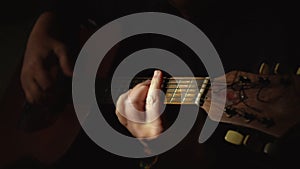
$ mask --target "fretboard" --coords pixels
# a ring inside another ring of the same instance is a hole
[[[210,86],[210,83],[209,78],[200,78],[190,79],[192,78],[178,77],[180,78],[168,79],[164,86],[161,87],[166,90],[164,103],[167,104],[195,104],[199,106],[201,106],[205,100],[206,94]]]
[[[187,77],[176,77],[170,78],[164,77],[163,80],[162,85],[161,87],[165,94],[164,104],[194,104],[200,106],[203,104],[207,93],[210,87],[210,79],[207,77],[197,77],[193,78]],[[129,88],[133,88],[136,84],[138,84],[150,78],[136,78],[132,80],[130,85]],[[117,90],[119,94],[120,95],[128,90],[128,86],[127,88],[126,85],[121,85],[123,84],[121,78],[119,83],[121,87],[113,90]]]

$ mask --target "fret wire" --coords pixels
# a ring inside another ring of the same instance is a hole
[[[181,102],[193,101],[195,97],[186,97],[185,100],[182,100],[182,97],[165,97],[165,100],[175,102],[173,101],[178,102],[180,101]]]
[[[175,94],[178,89],[178,85],[174,92]],[[174,93],[173,96],[170,101],[172,102],[172,101],[174,97]],[[180,83],[180,80],[179,81]]]
[[[187,94],[191,85],[192,81],[190,81],[190,85],[189,85],[187,90],[183,99],[183,103],[185,101]]]

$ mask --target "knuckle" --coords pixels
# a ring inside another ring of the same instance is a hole
[[[146,104],[151,105],[153,105],[157,100],[155,96],[151,94],[152,95],[148,95],[148,97],[146,99]]]
[[[149,88],[149,86],[142,83],[140,83],[136,85],[133,89],[134,90],[141,90],[142,91],[150,89]]]
[[[127,91],[126,93],[121,94],[118,99],[119,102],[122,102],[127,99],[128,95]]]

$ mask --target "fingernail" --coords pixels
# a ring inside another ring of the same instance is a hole
[[[154,77],[156,77],[160,75],[160,71],[159,70],[155,70],[154,73]]]

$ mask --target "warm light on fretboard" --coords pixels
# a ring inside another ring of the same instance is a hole
[[[189,78],[175,77],[177,78],[168,79],[167,82],[164,87],[165,87],[166,91],[165,99],[164,103],[167,104],[194,104],[199,105],[203,104],[201,103],[203,95],[207,92],[209,85],[209,78]]]
[[[165,94],[164,104],[191,104],[200,106],[202,105],[207,92],[210,86],[210,79],[207,77],[176,77],[170,78],[164,77],[163,80],[162,85],[161,87]],[[150,79],[145,77],[140,77],[132,80],[130,85],[127,83],[131,82],[127,79],[119,79],[118,83],[120,87],[118,88],[114,88],[113,91],[117,93],[118,96],[128,91],[128,84],[130,89],[131,88],[132,88],[136,85],[144,81]],[[109,90],[106,92],[104,98],[103,97],[104,102],[108,102],[110,101],[110,97]]]

